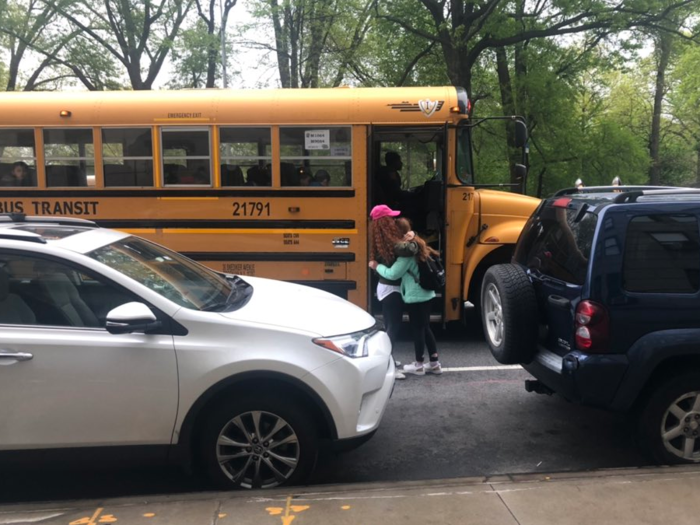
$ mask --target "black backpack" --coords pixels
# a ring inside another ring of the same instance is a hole
[[[415,280],[421,287],[426,290],[438,292],[444,289],[446,280],[444,267],[439,256],[429,256],[425,261],[421,261],[417,258],[416,260],[419,268],[419,278]]]

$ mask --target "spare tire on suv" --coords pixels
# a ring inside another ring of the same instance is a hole
[[[503,264],[493,266],[487,270],[482,283],[481,300],[481,313],[485,337],[495,359],[503,364],[530,363],[534,356],[537,342],[538,330],[537,302],[534,288],[527,275],[521,267],[513,264]]]

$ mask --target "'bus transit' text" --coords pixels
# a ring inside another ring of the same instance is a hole
[[[0,201],[0,213],[24,213],[34,215],[64,215],[95,216],[98,214],[98,201],[31,201],[28,203],[21,201]]]

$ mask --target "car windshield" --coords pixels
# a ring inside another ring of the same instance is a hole
[[[146,240],[134,237],[128,237],[121,240],[102,247],[86,254],[90,257],[120,272],[177,304],[190,309],[213,311],[223,311],[242,306],[241,299],[249,296],[252,291],[250,286],[239,278],[227,278],[181,255]]]

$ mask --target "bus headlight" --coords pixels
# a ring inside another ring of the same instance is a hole
[[[318,345],[327,349],[351,358],[367,357],[368,353],[367,340],[374,334],[375,329],[365,330],[353,333],[329,337],[314,338],[313,342]]]

